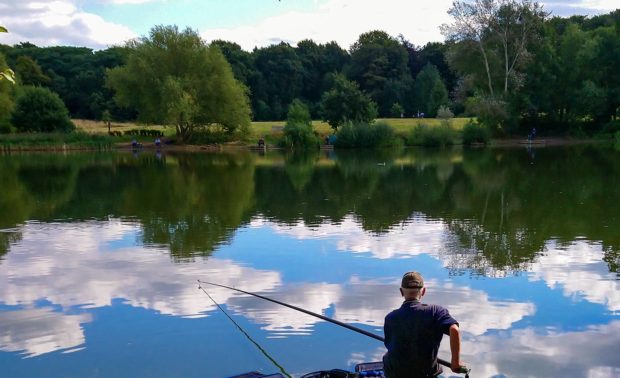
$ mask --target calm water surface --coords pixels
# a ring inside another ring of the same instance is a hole
[[[384,314],[401,304],[397,286],[404,270],[420,270],[427,279],[427,301],[446,305],[463,329],[463,359],[473,367],[472,376],[620,377],[620,152],[611,148],[582,146],[565,148],[432,151],[418,150],[384,153],[348,153],[289,156],[278,154],[141,154],[0,155],[0,375],[10,377],[223,377],[248,371],[277,372],[278,368],[197,288],[197,279],[213,281],[274,297],[382,335]],[[379,360],[385,348],[377,341],[299,313],[223,289],[206,287],[208,292],[268,354],[293,376],[329,367],[351,369],[356,363]],[[450,358],[446,339],[440,356]]]

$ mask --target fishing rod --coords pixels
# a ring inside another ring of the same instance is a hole
[[[275,365],[287,378],[293,378],[278,362],[247,333],[220,305],[220,304],[216,302],[212,296],[200,285],[197,287],[204,292],[211,300],[222,312],[239,330],[243,333],[245,337],[257,347],[261,353]]]
[[[224,285],[200,280],[197,281],[200,283],[220,287],[239,292],[272,302],[315,317],[348,329],[383,342],[386,340],[383,337],[348,324],[302,308],[292,305],[267,297],[254,293]],[[438,363],[442,365],[450,368],[451,364],[445,360],[437,358]],[[469,369],[463,366],[458,372],[464,374],[468,377]]]

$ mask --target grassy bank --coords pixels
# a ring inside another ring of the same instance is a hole
[[[96,134],[89,134],[79,131],[71,133],[40,133],[18,134],[0,134],[0,149],[5,150],[19,150],[23,149],[32,150],[53,150],[76,149],[97,149],[101,150],[114,148],[115,139],[106,135]]]
[[[126,135],[125,133],[132,130],[154,130],[163,132],[165,138],[173,138],[175,134],[175,128],[156,125],[145,125],[129,122],[125,123],[113,122],[110,126],[111,131],[118,132],[121,136],[108,136],[108,126],[103,122],[77,119],[73,121],[77,128],[77,132],[66,134],[54,133],[0,134],[0,148],[4,150],[36,149],[49,150],[76,149],[109,149],[118,143],[126,143],[135,138],[142,143],[151,143],[154,138],[150,136],[138,136]],[[285,121],[273,121],[269,122],[252,122],[250,133],[245,142],[250,145],[256,144],[260,137],[264,137],[268,144],[277,145],[282,138]],[[414,128],[421,124],[434,128],[441,125],[441,120],[435,119],[378,119],[392,127],[397,135],[406,139]],[[313,121],[313,128],[319,135],[321,140],[334,132],[327,123],[320,121]],[[451,121],[451,128],[455,131],[460,131],[469,119],[465,118],[456,118]]]
[[[264,137],[268,143],[275,143],[282,135],[282,130],[286,121],[262,121],[260,122],[252,122],[250,133],[247,142],[252,144],[258,141],[259,137]],[[441,120],[437,119],[429,119],[395,118],[393,119],[379,119],[376,121],[382,121],[393,127],[397,135],[404,137],[408,136],[412,129],[418,125],[424,124],[430,127],[435,127],[441,125]],[[151,130],[159,130],[163,132],[165,136],[172,137],[175,133],[174,128],[155,125],[142,125],[134,123],[117,123],[113,122],[111,125],[111,131],[119,131],[123,133],[130,130],[140,129]],[[90,134],[107,134],[108,128],[103,122],[86,120],[72,120],[78,129]],[[320,121],[313,121],[313,129],[322,137],[332,134],[332,129],[327,123]],[[456,131],[460,131],[470,118],[456,118],[451,120],[451,127]],[[127,136],[126,141],[132,138]]]

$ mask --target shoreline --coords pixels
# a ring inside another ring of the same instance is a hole
[[[284,148],[274,145],[267,145],[263,148],[255,145],[236,142],[221,144],[193,145],[172,144],[157,146],[151,143],[141,145],[139,148],[135,148],[128,142],[113,143],[110,147],[70,145],[65,144],[59,145],[46,145],[18,146],[4,145],[0,146],[0,153],[23,152],[53,152],[84,151],[133,151],[148,150],[176,152],[212,152],[242,150],[251,151],[267,151],[284,150]],[[533,148],[537,148],[567,146],[587,144],[598,144],[612,141],[601,139],[578,139],[563,137],[550,137],[536,139],[532,141],[525,139],[518,138],[492,139],[488,145],[478,145],[466,146],[469,148],[514,148],[518,147]],[[418,147],[429,148],[424,146],[409,146],[405,148],[414,148]],[[321,150],[329,146],[321,146]],[[465,146],[461,144],[456,146]]]

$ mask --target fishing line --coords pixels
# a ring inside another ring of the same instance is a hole
[[[240,331],[244,334],[246,338],[254,344],[264,356],[268,359],[287,377],[292,378],[292,376],[288,373],[286,371],[276,360],[269,355],[267,351],[260,346],[232,317],[222,308],[204,288],[200,284],[200,280],[199,283],[198,288],[204,292],[211,300],[222,312]]]
[[[204,284],[220,287],[243,293],[252,296],[269,301],[318,318],[324,320],[359,333],[383,342],[385,340],[383,337],[367,331],[339,321],[310,311],[299,307],[251,292],[220,284],[198,280],[199,285]],[[465,374],[465,378],[469,378],[470,369],[464,366],[463,366],[458,373]],[[438,363],[447,367],[451,367],[450,363],[440,358],[436,358]],[[199,287],[204,291],[200,285]]]

